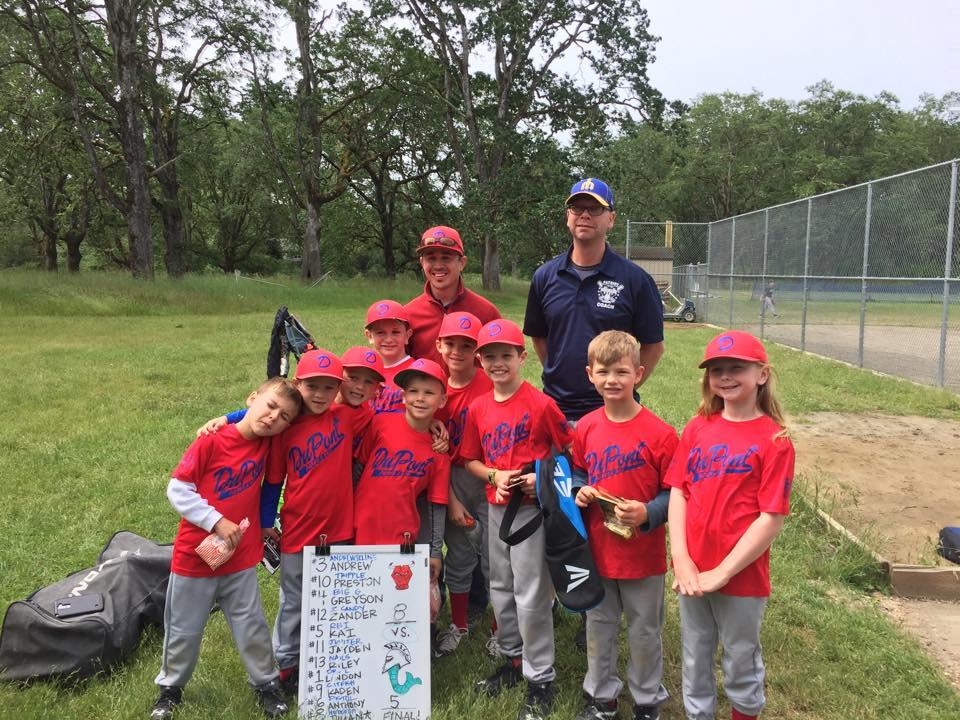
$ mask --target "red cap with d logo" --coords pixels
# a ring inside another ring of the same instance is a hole
[[[704,358],[698,367],[703,368],[710,362],[717,359],[729,358],[761,363],[767,363],[767,354],[761,342],[755,337],[747,332],[731,330],[714,337],[707,346],[704,353]]]
[[[295,378],[300,379],[315,377],[328,377],[343,381],[343,367],[341,361],[334,353],[324,349],[316,349],[304,353],[300,358],[297,364]]]

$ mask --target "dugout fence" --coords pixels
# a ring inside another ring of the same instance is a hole
[[[676,224],[674,228],[674,257],[685,261],[672,267],[671,284],[696,302],[699,319],[716,325],[747,330],[763,338],[881,372],[960,392],[960,248],[957,241],[958,159],[702,225],[692,224],[678,249]],[[627,249],[665,232],[665,223],[627,223]],[[696,233],[706,234],[703,257],[695,257]]]

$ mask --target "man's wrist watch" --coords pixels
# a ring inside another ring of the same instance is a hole
[[[497,470],[495,469],[490,469],[487,473],[487,480],[490,485],[495,487],[496,485],[495,479]]]

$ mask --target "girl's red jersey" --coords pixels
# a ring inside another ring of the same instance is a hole
[[[270,445],[270,438],[245,439],[234,425],[229,425],[216,433],[199,437],[190,445],[171,475],[175,479],[195,485],[199,494],[212,507],[229,520],[238,524],[246,517],[252,525],[244,534],[232,557],[214,572],[196,553],[196,548],[210,532],[181,518],[174,545],[171,570],[178,575],[197,577],[221,576],[241,571],[254,566],[262,559],[262,542],[259,529],[259,511],[260,489]]]
[[[696,416],[684,428],[677,450],[666,477],[667,485],[680,489],[687,501],[685,535],[690,557],[701,572],[717,567],[762,512],[787,516],[794,473],[795,448],[787,437],[775,438],[782,428],[767,415],[744,423],[725,420],[719,413],[707,418]],[[769,549],[738,573],[719,592],[734,596],[769,596]]]
[[[572,431],[554,400],[524,381],[516,392],[504,402],[497,401],[492,392],[478,398],[469,406],[463,438],[460,445],[460,461],[480,460],[489,467],[501,470],[515,470],[550,455],[552,448],[562,449],[570,445],[573,439]],[[487,500],[497,505],[495,488],[488,484],[486,488]]]
[[[602,407],[582,417],[576,426],[572,455],[575,465],[587,471],[590,483],[608,494],[646,503],[654,499],[664,486],[663,480],[677,446],[677,434],[675,430],[645,407],[631,420],[624,422],[611,421]],[[594,503],[586,510],[591,549],[600,574],[609,579],[637,579],[664,574],[666,570],[665,529],[662,525],[647,533],[638,532],[629,540],[607,530],[603,523],[603,513],[598,503]]]
[[[429,502],[446,505],[448,498],[450,468],[448,456],[432,451],[432,435],[428,431],[420,432],[410,427],[404,414],[389,413],[376,416],[367,431],[357,456],[365,466],[356,490],[354,504],[354,534],[356,545],[401,544],[407,532],[415,541],[420,525],[420,518],[416,508],[416,498],[425,491]]]

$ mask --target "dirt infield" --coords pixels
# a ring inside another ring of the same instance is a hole
[[[937,385],[941,337],[940,328],[887,325],[866,325],[864,332],[863,367],[929,385]],[[858,365],[859,327],[854,324],[815,324],[808,321],[805,334],[805,350],[814,353]],[[960,393],[960,330],[955,322],[948,327],[944,368],[944,387]],[[764,321],[763,338],[797,348],[801,348],[801,326],[768,319]],[[759,320],[754,324],[747,325],[744,329],[759,335],[761,330]]]
[[[949,564],[935,553],[937,534],[942,526],[960,524],[960,467],[954,451],[960,446],[960,422],[917,417],[905,417],[865,414],[819,413],[796,420],[791,430],[797,450],[798,470],[808,479],[818,483],[821,503],[830,514],[887,559],[897,563]]]
[[[956,463],[955,451],[960,445],[960,422],[915,417],[830,413],[818,413],[797,420],[790,429],[797,451],[798,471],[815,484],[825,510],[867,544],[891,562],[953,566],[935,553],[936,541],[940,526],[960,524],[960,464]],[[878,602],[894,623],[915,636],[928,653],[940,664],[949,680],[960,690],[960,602],[942,602],[880,595]]]

